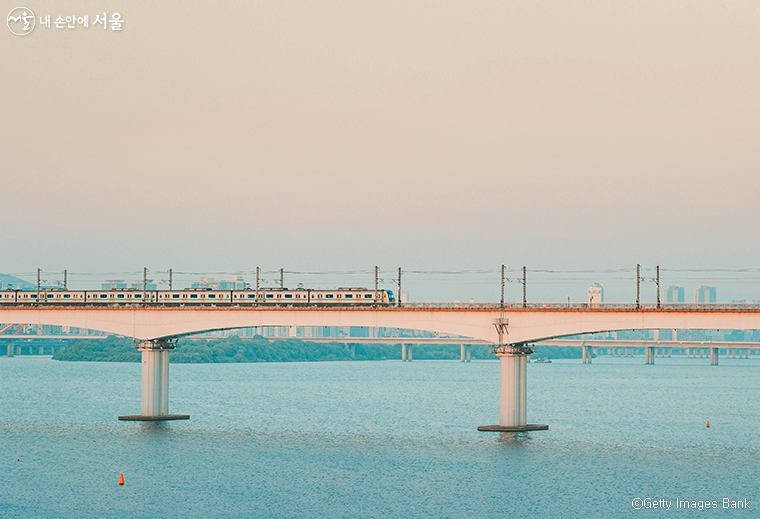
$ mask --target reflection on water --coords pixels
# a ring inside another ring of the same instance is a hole
[[[510,447],[518,448],[523,446],[523,445],[531,440],[530,435],[532,434],[529,432],[500,432],[498,433],[490,433],[497,435],[498,441],[501,444]]]
[[[550,430],[521,433],[477,432],[475,426],[496,422],[498,410],[497,362],[354,362],[224,365],[172,365],[171,412],[191,414],[189,422],[118,422],[117,415],[139,412],[140,364],[66,363],[31,357],[0,358],[0,431],[0,517],[413,517],[630,516],[633,497],[671,496],[719,499],[725,494],[760,502],[756,487],[760,393],[757,382],[760,361],[728,359],[715,368],[697,359],[658,359],[655,366],[643,366],[643,359],[596,359],[591,366],[565,360],[529,366],[529,421],[550,424]],[[124,488],[117,485],[120,472],[125,478]]]

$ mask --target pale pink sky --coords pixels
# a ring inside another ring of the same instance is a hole
[[[25,38],[0,29],[0,272],[26,272],[38,267],[49,270],[116,271],[125,269],[248,270],[256,265],[306,270],[328,268],[478,268],[506,264],[558,268],[646,266],[755,266],[760,258],[760,204],[760,3],[756,1],[417,2],[411,1],[125,2],[26,2],[36,15],[90,15],[90,28],[62,29],[38,27]],[[121,33],[92,25],[94,14],[120,12],[125,22]],[[2,0],[0,10],[5,15],[18,3]]]

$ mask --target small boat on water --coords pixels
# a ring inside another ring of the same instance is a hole
[[[548,358],[544,357],[540,358],[538,358],[533,361],[533,363],[549,363],[553,362]]]

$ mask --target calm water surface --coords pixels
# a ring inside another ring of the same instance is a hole
[[[56,362],[47,357],[0,357],[0,518],[179,517],[636,517],[684,516],[760,517],[760,359],[722,359],[719,367],[709,367],[707,359],[657,359],[655,366],[643,366],[643,358],[599,358],[591,366],[569,361],[529,365],[529,422],[548,423],[551,430],[524,434],[479,433],[474,427],[498,422],[498,362],[484,361],[466,364],[445,361],[182,365],[171,366],[171,411],[190,414],[191,421],[154,424],[117,422],[118,414],[139,414],[140,364]],[[630,504],[635,497],[696,500],[749,499],[752,510],[669,510],[634,510]],[[127,484],[118,487],[119,474],[123,473]]]

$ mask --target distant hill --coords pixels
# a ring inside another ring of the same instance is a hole
[[[0,278],[1,288],[4,289],[10,288],[15,289],[28,290],[35,289],[36,285],[14,276],[0,273]]]
[[[341,361],[399,360],[401,351],[397,344],[354,344],[353,352],[345,343],[313,343],[298,339],[272,340],[258,336],[250,339],[235,337],[209,340],[183,339],[179,341],[177,349],[171,352],[171,363],[216,363],[271,362]],[[54,354],[53,360],[72,361],[140,362],[141,354],[134,347],[133,339],[111,336],[103,340],[82,340],[74,341]],[[442,345],[427,344],[414,347],[414,360],[458,360],[460,356],[460,345]],[[581,347],[537,346],[536,357],[563,358],[581,358]],[[472,345],[471,350],[473,359],[496,360],[489,345]]]
[[[270,362],[381,360],[400,359],[400,349],[398,345],[386,344],[355,344],[353,351],[345,344],[335,343],[312,343],[298,339],[272,340],[259,336],[249,339],[234,337],[210,340],[180,339],[177,349],[171,352],[171,363]],[[132,339],[111,336],[101,341],[85,340],[74,341],[54,354],[53,360],[75,361],[140,362],[141,353],[134,349]],[[459,345],[427,345],[414,347],[414,358],[420,360],[459,360]],[[487,345],[472,346],[472,359],[496,359]]]

